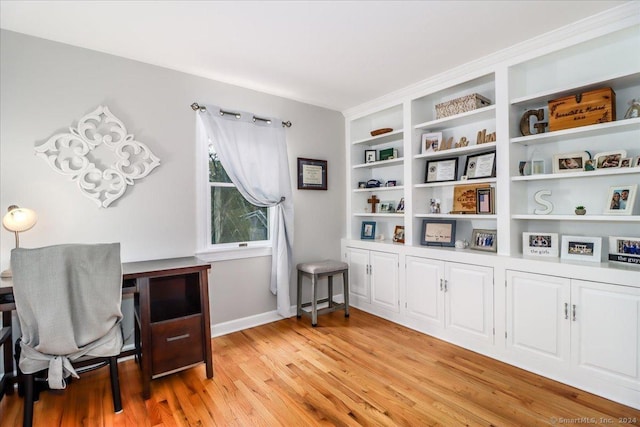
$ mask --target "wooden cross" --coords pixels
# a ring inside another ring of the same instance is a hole
[[[368,200],[366,201],[372,205],[372,213],[376,213],[376,206],[380,201],[381,200],[376,197],[378,196],[372,195],[370,199],[366,199]]]

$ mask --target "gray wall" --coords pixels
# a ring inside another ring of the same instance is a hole
[[[340,239],[344,234],[345,197],[344,120],[338,112],[126,59],[3,30],[0,34],[0,210],[3,215],[10,204],[33,208],[38,213],[39,221],[33,229],[21,234],[21,246],[32,247],[74,242],[121,242],[123,262],[193,255],[196,251],[195,113],[188,106],[195,101],[282,118],[294,122],[286,132],[295,206],[295,262],[327,258],[340,258]],[[137,183],[107,209],[99,208],[76,188],[76,184],[50,168],[46,162],[34,155],[34,147],[44,142],[55,133],[65,131],[98,105],[107,105],[137,139],[147,145],[161,160],[161,166]],[[273,311],[276,307],[275,298],[268,290],[270,257],[215,262],[210,275],[212,323],[217,324]],[[296,157],[328,159],[329,191],[302,191],[296,189]],[[3,228],[0,232],[0,269],[7,269],[15,238]],[[295,273],[291,282],[291,299],[295,301]]]

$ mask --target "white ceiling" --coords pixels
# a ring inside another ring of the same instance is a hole
[[[348,109],[486,55],[624,3],[619,1],[218,1],[33,1],[0,0],[0,28],[116,55],[341,111]]]

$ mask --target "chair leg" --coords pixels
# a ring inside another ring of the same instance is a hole
[[[33,414],[34,392],[34,386],[35,378],[34,374],[26,374],[22,374],[24,397],[23,422],[23,427],[31,427],[33,422]]]
[[[312,301],[312,325],[313,327],[317,326],[317,277],[314,273],[311,277],[312,283],[311,281]]]
[[[21,345],[20,347],[21,338],[18,338],[15,343],[14,351],[14,355],[16,370],[16,379],[18,386],[18,393],[19,397],[24,397],[24,393],[23,376],[21,369],[20,371],[19,363],[21,352]]]
[[[345,317],[349,317],[349,275],[348,270],[344,270],[343,273],[343,291],[344,295],[345,313]]]
[[[114,412],[118,413],[122,412],[122,403],[120,389],[118,370],[118,364],[116,355],[109,358],[110,375],[111,383],[111,388],[114,408]]]

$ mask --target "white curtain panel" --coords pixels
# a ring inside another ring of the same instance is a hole
[[[206,105],[206,110],[198,112],[198,116],[225,170],[242,195],[253,205],[261,207],[273,207],[275,211],[274,220],[271,228],[272,236],[272,263],[270,289],[273,294],[277,295],[277,312],[284,317],[290,317],[290,302],[289,289],[292,260],[294,216],[293,201],[285,134],[281,119],[269,118],[271,123],[253,119],[254,114],[240,111],[240,118],[230,114],[220,115],[220,107]]]

